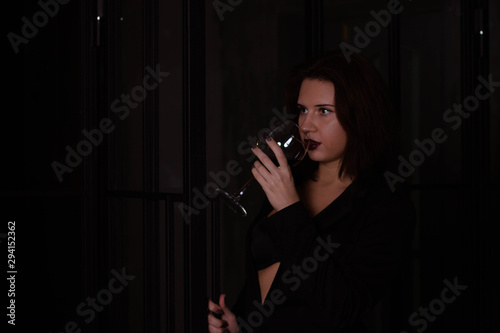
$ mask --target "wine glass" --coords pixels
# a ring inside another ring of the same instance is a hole
[[[308,148],[308,140],[302,140],[300,130],[297,124],[289,120],[287,120],[270,132],[268,136],[272,138],[281,148],[290,166],[292,167],[296,165],[303,159],[307,152]],[[229,194],[229,193],[220,188],[216,188],[216,192],[223,201],[235,212],[239,214],[243,217],[247,216],[247,210],[241,205],[240,200],[254,177],[251,177],[238,191],[233,194]],[[265,141],[259,140],[254,145],[259,148],[278,166],[278,163],[275,154]],[[307,134],[303,133],[303,137]]]

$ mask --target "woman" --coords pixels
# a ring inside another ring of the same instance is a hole
[[[410,247],[415,219],[414,209],[409,199],[401,190],[391,191],[383,176],[385,171],[393,170],[396,160],[397,136],[384,84],[376,69],[361,55],[353,55],[349,64],[339,51],[295,70],[286,88],[287,107],[298,113],[298,125],[309,144],[308,157],[292,172],[279,146],[270,139],[268,143],[279,161],[279,168],[256,147],[252,151],[258,158],[251,171],[265,192],[267,200],[260,215],[250,228],[247,240],[247,281],[232,312],[228,307],[222,294],[218,305],[209,300],[208,332],[343,332],[366,332],[362,320],[388,289]],[[220,319],[212,313],[219,313]]]

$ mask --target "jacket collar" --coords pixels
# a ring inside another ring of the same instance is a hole
[[[356,203],[367,195],[370,189],[370,185],[359,181],[356,178],[341,194],[319,213],[312,218],[320,229],[327,227],[337,222],[352,212],[356,205]]]

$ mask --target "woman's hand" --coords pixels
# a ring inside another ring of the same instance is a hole
[[[276,211],[280,210],[300,200],[299,196],[295,187],[291,169],[281,148],[272,138],[268,138],[267,143],[274,153],[278,161],[279,167],[275,165],[269,157],[258,148],[252,148],[252,152],[257,156],[260,161],[256,161],[252,169],[252,173],[263,189],[270,203]]]
[[[237,321],[235,316],[230,310],[225,303],[225,295],[221,294],[219,300],[220,306],[216,304],[211,300],[209,300],[208,309],[211,311],[208,316],[208,331],[211,333],[238,333],[238,328]],[[221,319],[216,318],[212,313],[217,313],[221,315]]]

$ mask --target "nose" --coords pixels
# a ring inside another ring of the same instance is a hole
[[[299,117],[299,122],[298,122],[300,130],[305,134],[307,135],[311,133],[314,133],[317,129],[317,128],[313,119],[310,113],[306,114],[301,114]]]

